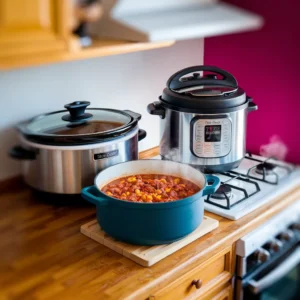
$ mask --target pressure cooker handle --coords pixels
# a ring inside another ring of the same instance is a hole
[[[34,160],[36,157],[36,152],[25,149],[21,146],[17,145],[19,146],[15,146],[10,149],[9,152],[10,157],[15,158],[13,159],[28,160]]]
[[[71,122],[76,123],[85,121],[91,118],[93,115],[89,113],[85,113],[86,108],[90,105],[90,102],[86,101],[76,101],[65,105],[64,107],[69,111],[69,114],[64,115],[62,116],[62,120],[69,122]]]
[[[157,102],[150,103],[147,107],[147,110],[149,114],[153,115],[157,115],[160,116],[161,119],[164,119],[165,117],[165,109],[161,106],[159,101],[155,101]]]
[[[167,87],[172,90],[179,90],[185,88],[190,88],[196,86],[218,86],[238,88],[238,83],[234,76],[222,69],[212,66],[203,66],[199,65],[201,66],[196,66],[183,69],[177,72],[168,79],[167,83]],[[202,77],[197,73],[202,71],[208,71],[222,76],[222,79],[217,79],[217,76],[212,74]],[[184,75],[194,72],[193,76],[187,77],[182,78]]]
[[[248,102],[248,112],[250,112],[258,110],[258,107],[256,103],[254,103],[252,98],[247,95],[246,98],[246,99]]]

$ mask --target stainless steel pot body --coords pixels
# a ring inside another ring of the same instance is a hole
[[[176,111],[165,107],[165,117],[160,120],[160,153],[163,159],[189,164],[198,168],[202,171],[220,172],[232,169],[238,166],[245,154],[246,132],[246,121],[248,113],[248,108],[247,107],[232,112],[216,114],[199,114]],[[215,130],[216,134],[215,141],[210,142],[206,140],[208,137],[210,129]]]
[[[21,141],[22,148],[26,149],[30,153],[34,153],[33,157],[28,157],[22,160],[22,172],[26,183],[35,189],[46,192],[64,194],[80,194],[83,187],[93,184],[94,177],[102,170],[117,163],[138,159],[138,138],[139,132],[137,127],[125,135],[110,141],[94,144],[71,146],[54,146],[46,145],[30,142],[22,136]]]

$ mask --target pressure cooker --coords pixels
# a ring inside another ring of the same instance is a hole
[[[94,176],[102,170],[117,163],[138,159],[138,142],[146,136],[146,132],[138,128],[138,122],[141,118],[140,114],[127,110],[121,110],[97,108],[87,108],[91,103],[87,101],[77,101],[65,105],[66,110],[62,110],[40,115],[17,125],[20,138],[20,145],[13,147],[10,151],[11,157],[22,160],[22,171],[25,182],[36,190],[59,194],[80,194],[83,187],[93,184]]]
[[[223,172],[238,167],[245,154],[246,132],[246,122],[248,113],[257,110],[257,106],[239,85],[234,76],[222,69],[212,66],[193,66],[179,71],[170,77],[164,90],[159,100],[148,105],[148,113],[160,116],[160,154],[163,159],[186,163],[198,168],[204,172]]]

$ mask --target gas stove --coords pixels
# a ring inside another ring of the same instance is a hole
[[[294,187],[300,184],[300,168],[293,165],[270,158],[266,158],[248,153],[247,154],[238,168],[228,172],[213,174],[221,178],[221,186],[215,194],[203,197],[206,210],[225,217],[229,219],[236,220],[278,197]]]
[[[232,220],[237,220],[263,205],[279,197],[293,188],[300,185],[300,167],[284,162],[273,159],[247,153],[239,167],[228,172],[213,174],[221,178],[221,185],[215,194],[203,197],[205,210],[212,212]]]

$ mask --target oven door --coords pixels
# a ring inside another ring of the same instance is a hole
[[[252,300],[293,300],[300,299],[300,247],[297,246],[284,256],[279,258],[270,265],[252,277],[250,276],[242,280],[238,280],[236,288],[237,288],[237,299]]]

